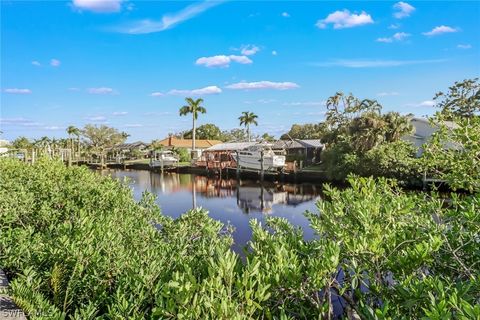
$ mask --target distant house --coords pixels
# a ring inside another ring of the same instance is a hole
[[[10,144],[8,140],[6,140],[0,139],[0,154],[4,154],[8,152],[8,147]]]
[[[171,136],[160,141],[156,143],[168,149],[175,148],[185,148],[191,151],[192,145],[192,139],[184,139],[176,138]],[[204,150],[218,144],[222,144],[222,141],[216,140],[207,140],[195,139],[195,145],[196,149],[200,150]]]
[[[403,137],[402,136],[402,140],[410,142],[415,145],[418,149],[417,153],[417,157],[421,156],[423,152],[422,146],[429,141],[434,133],[439,130],[440,126],[437,124],[432,124],[428,119],[424,118],[412,118],[410,121],[414,129],[414,133]],[[443,123],[446,127],[451,129],[456,128],[457,125],[453,122],[449,121],[444,121]],[[454,148],[455,146],[451,143],[446,143],[446,148]]]
[[[283,149],[286,151],[287,161],[303,161],[306,165],[320,162],[320,156],[322,149],[323,151],[324,146],[319,139],[295,139],[293,140],[280,140],[274,143],[272,149]]]
[[[258,143],[256,142],[228,142],[226,143],[220,143],[208,148],[204,150],[201,157],[197,161],[197,166],[204,166],[209,169],[216,168],[222,169],[228,167],[236,166],[235,161],[233,157],[236,151],[242,150]]]
[[[149,147],[149,145],[150,144],[139,141],[131,143],[124,143],[116,146],[115,148],[122,151],[126,152],[130,152],[136,150],[142,151],[146,151]]]
[[[120,144],[110,149],[111,154],[115,156],[116,158],[120,159],[138,158],[142,158],[148,155],[149,149],[149,144],[141,141],[136,141],[138,142]]]

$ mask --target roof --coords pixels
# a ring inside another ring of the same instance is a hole
[[[278,140],[280,141],[276,141],[273,146],[272,149],[291,149],[304,148],[304,146],[299,142],[295,140]]]
[[[173,137],[168,137],[158,142],[158,144],[167,147],[186,148],[190,148],[192,145],[192,139],[181,139]],[[222,143],[221,141],[217,140],[207,140],[195,139],[195,144],[197,148],[208,148]]]
[[[429,119],[425,118],[421,118],[415,117],[411,119],[411,122],[419,122],[432,126]],[[451,121],[442,121],[442,125],[443,124],[448,128],[453,129],[458,128],[458,126],[455,122]],[[434,124],[438,126],[438,123],[436,123]]]
[[[323,148],[324,146],[319,139],[307,139],[303,140],[297,140],[306,147],[309,148]]]
[[[119,144],[115,146],[115,148],[120,149],[132,149],[140,147],[148,147],[149,144],[141,141],[135,141],[137,142],[125,143]]]
[[[232,151],[241,150],[249,147],[253,145],[257,144],[257,142],[232,142],[228,143],[221,143],[214,146],[210,147],[204,151]]]
[[[309,148],[323,148],[324,145],[321,143],[319,139],[306,139],[304,140],[296,139],[294,140],[284,140],[276,141],[274,144],[273,149],[290,149]]]

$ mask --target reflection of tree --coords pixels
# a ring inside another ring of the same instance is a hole
[[[196,185],[195,176],[192,176],[192,209],[195,209],[197,207],[196,200]]]

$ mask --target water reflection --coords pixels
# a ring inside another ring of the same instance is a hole
[[[242,181],[231,179],[210,178],[203,176],[170,173],[158,174],[149,172],[148,178],[150,181],[150,186],[142,184],[142,188],[163,193],[174,193],[183,190],[188,190],[192,192],[192,208],[197,207],[196,202],[197,193],[201,196],[207,198],[236,198],[236,202],[239,208],[245,213],[256,212],[271,213],[274,205],[281,204],[292,206],[296,206],[304,202],[308,202],[317,198],[320,194],[320,190],[318,186],[312,185],[277,184],[264,182]],[[143,171],[136,177],[141,178]],[[134,183],[138,183],[135,179]]]
[[[314,211],[316,201],[321,195],[321,189],[320,185],[304,184],[287,184],[267,182],[261,183],[255,181],[212,178],[187,174],[166,173],[162,174],[146,171],[122,170],[107,170],[102,173],[107,174],[119,179],[128,178],[135,197],[139,199],[144,190],[156,194],[158,203],[163,213],[175,218],[192,208],[201,207],[207,209],[212,218],[228,223],[235,227],[234,238],[237,250],[245,244],[251,236],[249,220],[253,218],[263,222],[266,216],[272,215],[285,218],[293,224],[304,228],[305,238],[311,238],[313,234],[303,213],[307,210]]]

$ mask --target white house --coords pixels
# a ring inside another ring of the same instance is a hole
[[[2,154],[8,152],[9,148],[8,150],[9,143],[10,144],[8,140],[6,140],[0,139],[0,154]]]
[[[413,143],[418,149],[417,156],[421,156],[423,152],[422,146],[429,141],[432,135],[437,131],[438,131],[440,126],[437,124],[432,124],[428,119],[424,118],[411,118],[411,123],[414,128],[414,132],[413,134],[402,137],[403,140]],[[456,123],[449,121],[444,121],[443,123],[448,128],[452,129],[457,127]],[[449,148],[455,147],[453,143],[446,143],[446,147]]]

